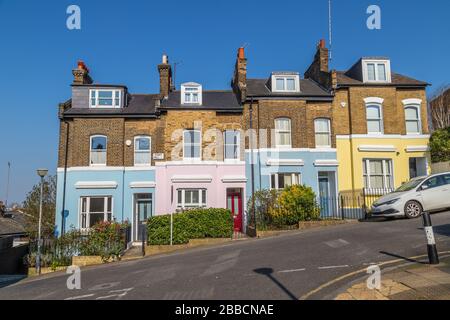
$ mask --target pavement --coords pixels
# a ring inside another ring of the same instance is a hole
[[[389,268],[425,258],[427,252],[426,239],[421,219],[409,220],[380,220],[291,232],[274,237],[233,242],[206,248],[198,248],[128,261],[81,268],[81,289],[68,290],[67,283],[70,275],[62,272],[25,279],[3,286],[0,282],[0,299],[105,300],[117,299],[208,300],[261,300],[334,299],[362,279],[367,267],[373,264],[380,265],[384,274]],[[450,211],[432,215],[438,251],[450,253]]]
[[[440,265],[428,265],[426,260],[422,260],[405,265],[386,270],[386,272],[382,272],[381,282],[379,288],[372,288],[370,280],[368,287],[366,278],[348,287],[335,297],[335,300],[450,300],[450,255],[440,259]]]

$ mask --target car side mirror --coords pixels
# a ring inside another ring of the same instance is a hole
[[[420,189],[421,190],[425,190],[429,189],[429,186],[427,185],[422,185]]]

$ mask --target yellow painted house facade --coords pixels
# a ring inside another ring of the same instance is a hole
[[[382,194],[397,188],[412,178],[430,174],[429,134],[428,127],[426,92],[426,83],[391,72],[389,59],[384,58],[363,58],[347,72],[335,72],[333,76],[334,80],[335,100],[333,106],[336,137],[337,157],[339,163],[338,178],[339,193],[345,195],[370,194]]]

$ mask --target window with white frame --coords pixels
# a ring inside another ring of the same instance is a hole
[[[291,139],[291,120],[288,118],[277,118],[279,119],[275,119],[275,143],[276,147],[286,148],[290,148],[292,146]]]
[[[420,107],[416,105],[409,105],[404,107],[405,113],[405,118],[406,130],[407,134],[420,134],[421,132],[420,108]]]
[[[363,78],[364,82],[391,82],[390,60],[363,60]]]
[[[183,133],[183,155],[184,159],[193,159],[200,160],[201,158],[201,131],[199,130],[185,130]]]
[[[207,193],[206,189],[177,189],[177,206],[180,208],[187,209],[191,208],[206,207],[207,199]]]
[[[366,105],[367,128],[368,133],[371,134],[382,134],[383,132],[382,108],[381,104],[375,104],[371,103]]]
[[[90,108],[121,108],[121,90],[96,89],[90,89]]]
[[[316,147],[323,148],[331,147],[331,131],[330,120],[325,118],[318,118],[320,119],[315,119],[314,123],[315,131],[315,139]]]
[[[106,165],[107,157],[107,137],[102,135],[94,135],[96,136],[91,136],[90,141],[90,165]]]
[[[240,132],[237,130],[226,130],[224,133],[224,156],[225,160],[232,160],[239,159],[240,157],[240,147],[239,149],[240,141]]]
[[[300,86],[299,75],[298,73],[288,72],[284,73],[283,72],[279,73],[273,73],[271,77],[272,89],[273,92],[299,92],[300,90]]]
[[[151,138],[147,136],[138,136],[134,138],[134,164],[137,166],[150,165],[151,163]]]
[[[201,105],[202,103],[202,86],[199,84],[192,82],[188,83],[186,83],[181,85],[181,104],[188,104]]]
[[[271,175],[271,188],[273,189],[280,190],[285,188],[289,186],[302,184],[301,183],[301,175],[298,173],[276,173]]]
[[[112,221],[113,217],[112,204],[112,196],[105,196],[101,197],[97,196],[93,196],[91,197],[81,197],[80,202],[80,225],[81,229],[88,229],[103,221]]]
[[[392,160],[390,159],[363,159],[363,171],[364,185],[366,189],[373,190],[393,190],[393,183]]]

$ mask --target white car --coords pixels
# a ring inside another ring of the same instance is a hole
[[[444,210],[450,208],[450,172],[437,174],[426,177],[421,177],[415,178],[403,185],[395,191],[384,196],[373,203],[372,208],[370,212],[372,216],[391,217],[406,217],[411,219],[421,216],[424,211],[428,212],[432,212]]]

